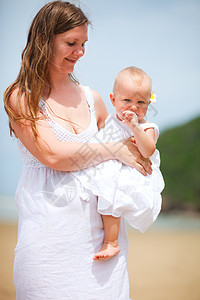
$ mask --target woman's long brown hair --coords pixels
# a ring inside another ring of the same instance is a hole
[[[20,70],[16,80],[8,87],[4,93],[4,107],[10,119],[15,121],[24,123],[25,120],[29,121],[37,147],[38,145],[38,139],[39,135],[37,130],[36,123],[39,118],[39,102],[43,92],[46,83],[50,87],[49,94],[51,90],[50,83],[48,79],[48,70],[51,57],[51,46],[53,37],[57,34],[63,33],[83,24],[88,24],[90,23],[88,19],[80,8],[69,2],[57,1],[53,1],[42,7],[33,20],[28,33],[27,43],[22,53],[22,61]],[[14,90],[18,91],[16,104],[17,110],[11,107],[9,99]],[[11,136],[14,131],[9,121],[10,131]],[[76,81],[72,74],[68,74],[72,80]],[[26,103],[22,102],[22,96]]]

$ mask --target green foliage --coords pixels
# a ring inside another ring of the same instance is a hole
[[[157,145],[157,147],[161,155],[161,168],[165,181],[165,188],[163,192],[164,203],[164,207],[169,208],[185,209],[186,208],[200,210],[200,116],[187,124],[167,130],[160,135]]]

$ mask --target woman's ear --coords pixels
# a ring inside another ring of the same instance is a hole
[[[115,96],[112,92],[110,95],[110,99],[113,105],[114,107],[115,105]]]

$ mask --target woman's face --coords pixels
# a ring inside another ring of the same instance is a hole
[[[66,32],[59,34],[55,35],[52,42],[52,54],[50,66],[50,71],[58,72],[60,73],[67,74],[72,73],[75,65],[79,58],[83,56],[85,52],[85,44],[88,39],[87,27],[86,23],[82,25],[74,28]]]

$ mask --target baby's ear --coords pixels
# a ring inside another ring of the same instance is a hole
[[[115,105],[115,96],[112,92],[110,95],[110,99],[113,105],[114,107]]]

